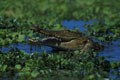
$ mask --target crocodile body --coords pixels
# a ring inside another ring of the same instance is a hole
[[[91,49],[95,49],[99,50],[103,48],[103,46],[99,45],[100,44],[94,42],[87,37],[85,37],[82,33],[78,32],[76,32],[68,30],[52,31],[39,28],[35,27],[34,27],[31,29],[35,32],[37,32],[46,36],[48,36],[48,38],[45,38],[41,40],[34,40],[30,39],[31,42],[44,45],[56,48],[56,49],[65,50],[81,50],[81,52],[85,52]]]
[[[71,31],[69,30],[60,30],[56,31],[46,30],[41,28],[35,27],[34,27],[31,29],[35,32],[37,32],[44,35],[49,37],[53,37],[61,39],[63,41],[67,41],[78,38],[84,35],[83,33]]]

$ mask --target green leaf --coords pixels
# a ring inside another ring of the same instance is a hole
[[[38,71],[33,71],[31,74],[31,76],[35,78],[36,77],[40,74],[39,73]]]
[[[5,71],[7,69],[7,65],[3,65],[3,67],[2,71]]]
[[[30,67],[26,67],[25,66],[24,71],[30,71]]]
[[[99,40],[104,41],[105,41],[104,37],[98,37]]]
[[[0,65],[0,69],[2,67],[1,63]]]
[[[18,41],[19,42],[25,41],[24,40],[25,36],[21,34],[19,34]]]
[[[77,50],[73,52],[76,54],[80,54],[80,51]]]
[[[16,66],[15,64],[15,68],[19,70],[21,69],[21,65],[17,64]]]
[[[31,72],[29,71],[22,71],[24,72],[19,72],[19,75],[22,76],[30,76]]]
[[[91,75],[87,78],[90,80],[94,80],[95,79],[95,75]]]

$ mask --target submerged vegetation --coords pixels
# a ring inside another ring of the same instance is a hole
[[[95,25],[94,23],[90,25],[85,25],[85,28],[87,28],[86,34],[84,35],[88,36],[93,39],[98,40],[101,42],[109,43],[120,38],[120,12],[119,14],[120,9],[119,4],[120,6],[120,0],[108,0],[110,1],[104,0],[18,0],[12,0],[14,1],[8,0],[1,0],[0,3],[0,79],[23,80],[68,80],[66,79],[73,80],[102,80],[107,79],[109,80],[114,79],[109,75],[116,75],[115,80],[119,80],[120,78],[120,71],[119,73],[120,62],[110,62],[105,59],[105,57],[102,57],[98,56],[99,52],[90,51],[86,53],[80,54],[80,51],[76,50],[77,51],[73,51],[63,52],[63,51],[48,53],[43,52],[43,53],[36,52],[31,54],[28,54],[16,48],[11,48],[11,50],[10,51],[6,53],[1,51],[1,48],[10,44],[22,42],[23,43],[28,43],[28,38],[39,38],[39,35],[33,32],[31,29],[34,25],[38,25],[43,28],[48,29],[52,29],[56,30],[63,29],[62,22],[64,20],[81,20],[85,21],[92,20],[96,20],[96,21]],[[113,72],[111,71],[114,70]]]

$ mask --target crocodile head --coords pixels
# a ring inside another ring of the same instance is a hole
[[[60,50],[81,50],[81,52],[85,52],[91,49],[95,49],[96,47],[99,49],[101,49],[101,45],[97,44],[97,46],[95,44],[97,43],[95,43],[91,40],[88,38],[82,35],[84,34],[81,33],[68,30],[53,31],[43,29],[39,28],[32,28],[33,31],[34,29],[34,31],[44,35],[48,36],[48,37],[41,40],[34,40],[30,39],[31,42],[34,43],[40,44],[48,46],[53,47]]]

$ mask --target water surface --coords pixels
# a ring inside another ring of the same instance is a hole
[[[105,45],[105,49],[98,54],[101,56],[103,56],[107,59],[105,60],[114,61],[120,61],[120,40],[115,40],[117,41],[113,41],[109,44]]]

